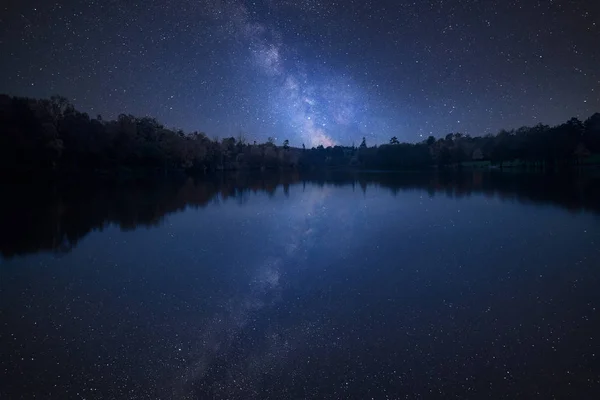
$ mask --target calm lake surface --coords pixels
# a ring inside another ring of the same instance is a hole
[[[600,392],[600,180],[589,177],[475,173],[448,176],[412,174],[333,174],[317,177],[240,175],[170,182],[49,186],[4,186],[0,207],[1,372],[0,399],[377,399],[484,398],[597,399]]]

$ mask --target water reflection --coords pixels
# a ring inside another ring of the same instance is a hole
[[[172,181],[158,180],[123,184],[102,182],[69,184],[61,186],[49,185],[20,185],[6,186],[0,202],[0,254],[5,258],[45,251],[68,252],[92,230],[101,230],[108,225],[114,224],[125,230],[159,225],[166,215],[182,211],[187,207],[202,208],[211,203],[234,201],[243,206],[249,199],[249,193],[265,192],[272,197],[280,186],[284,196],[290,196],[290,186],[297,185],[304,188],[307,184],[344,186],[349,185],[366,193],[372,185],[390,189],[392,196],[406,190],[424,190],[431,196],[463,197],[479,194],[504,200],[556,205],[574,211],[587,211],[600,214],[600,178],[592,175],[552,176],[529,174],[506,174],[477,171],[473,173],[457,174],[331,173],[315,175],[285,174],[259,175],[238,174]]]
[[[599,387],[598,298],[600,250],[599,197],[597,178],[479,173],[454,175],[426,174],[332,174],[324,176],[277,175],[273,176],[227,175],[198,180],[79,186],[16,187],[3,199],[1,284],[0,368],[8,377],[0,389],[0,398],[301,399],[350,398],[584,398]]]

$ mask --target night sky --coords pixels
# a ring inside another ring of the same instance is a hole
[[[79,110],[112,119],[121,113],[154,116],[167,126],[206,132],[211,137],[238,136],[242,131],[249,140],[263,141],[271,135],[280,143],[288,138],[292,145],[357,144],[366,135],[368,144],[385,143],[393,136],[412,142],[453,132],[479,135],[541,122],[554,125],[574,116],[584,119],[600,109],[600,2],[596,0],[497,1],[493,0],[381,1],[258,0],[254,1],[200,0],[86,0],[7,0],[0,7],[0,93],[43,98],[57,93],[68,97]]]

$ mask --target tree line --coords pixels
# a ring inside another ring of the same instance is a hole
[[[286,139],[279,147],[271,137],[264,143],[250,143],[244,135],[220,139],[212,139],[202,132],[185,133],[181,130],[167,128],[154,118],[121,114],[114,120],[104,120],[99,114],[95,119],[78,110],[64,97],[54,96],[49,99],[34,99],[0,95],[0,170],[5,173],[74,172],[128,170],[201,172],[222,170],[311,169],[331,168],[398,169],[457,168],[467,166],[486,166],[555,169],[600,162],[600,112],[583,121],[573,118],[562,124],[554,126],[540,124],[483,136],[471,136],[453,132],[441,138],[429,137],[420,143],[401,143],[395,136],[387,144],[369,147],[364,137],[360,145],[307,148],[292,148]]]

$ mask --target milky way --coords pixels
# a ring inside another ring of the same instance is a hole
[[[206,132],[211,138],[244,135],[250,140],[263,141],[273,136],[279,144],[287,138],[294,146],[307,146],[358,143],[365,135],[369,144],[387,142],[391,136],[412,142],[457,131],[477,136],[523,125],[559,123],[575,115],[583,119],[600,109],[600,49],[600,3],[592,0],[520,1],[366,1],[330,2],[316,0],[276,1],[179,0],[167,3],[160,1],[58,1],[25,0],[4,4],[0,10],[0,54],[6,55],[0,65],[0,92],[42,98],[58,93],[66,96],[82,111],[112,119],[121,113],[154,116],[169,126]]]
[[[286,49],[280,39],[281,35],[274,29],[253,21],[248,10],[241,2],[212,2],[210,9],[213,17],[229,26],[228,32],[248,47],[250,58],[257,71],[264,74],[270,78],[269,86],[274,93],[270,105],[275,113],[280,114],[289,121],[295,138],[300,138],[303,144],[314,146],[322,145],[327,146],[335,145],[336,141],[327,133],[329,125],[348,126],[354,120],[355,96],[347,89],[352,85],[335,83],[331,77],[325,85],[314,85],[306,73],[291,72],[300,70],[299,63],[287,62],[285,58]],[[287,64],[291,64],[291,69]]]

